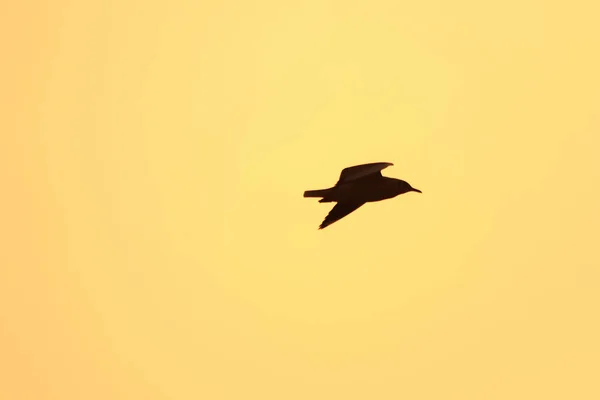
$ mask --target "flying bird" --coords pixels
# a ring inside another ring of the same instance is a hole
[[[331,210],[318,228],[323,229],[346,216],[368,202],[375,202],[396,197],[401,194],[413,191],[422,194],[420,190],[413,188],[410,184],[403,180],[382,176],[381,171],[394,164],[386,162],[378,162],[349,167],[342,170],[338,182],[332,188],[317,190],[308,190],[304,192],[304,198],[321,198],[318,203],[333,202],[337,203]]]

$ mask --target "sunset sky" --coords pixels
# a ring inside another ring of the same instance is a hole
[[[600,3],[591,0],[423,1],[191,1],[122,1],[13,0],[0,5],[0,305],[0,398],[4,400],[336,400],[430,400],[600,399]],[[320,232],[317,228],[332,206],[301,197],[304,190],[331,187],[345,166],[378,161],[395,163],[383,174],[406,180],[423,191],[368,205]]]

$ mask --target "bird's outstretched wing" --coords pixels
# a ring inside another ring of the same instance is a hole
[[[364,202],[338,202],[331,210],[319,227],[319,229],[323,229],[351,213],[356,210],[364,204]]]
[[[386,162],[376,162],[378,163],[373,163],[358,165],[346,168],[341,172],[340,177],[335,186],[345,183],[359,179],[371,176],[381,176],[381,170],[393,165],[392,163]]]

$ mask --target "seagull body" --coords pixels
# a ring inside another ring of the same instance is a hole
[[[381,171],[394,164],[386,162],[377,163],[364,164],[346,168],[341,172],[340,177],[335,186],[327,189],[304,191],[304,197],[315,198],[320,198],[319,203],[332,202],[337,203],[329,213],[318,228],[323,229],[354,211],[366,203],[379,201],[392,198],[411,191],[422,193],[403,180],[381,176]]]

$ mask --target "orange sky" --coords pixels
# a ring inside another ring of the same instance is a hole
[[[600,399],[599,237],[600,233],[600,51],[600,5],[593,1],[554,2],[526,0],[491,3],[462,0],[447,2],[248,1],[244,2],[142,1],[84,2],[27,0],[0,5],[0,113],[0,180],[4,189],[0,202],[0,398],[44,400],[169,399]],[[376,161],[394,162],[384,174],[404,179],[424,192],[366,206],[323,231],[316,229],[332,205],[302,198],[303,190],[330,187],[345,166]]]

